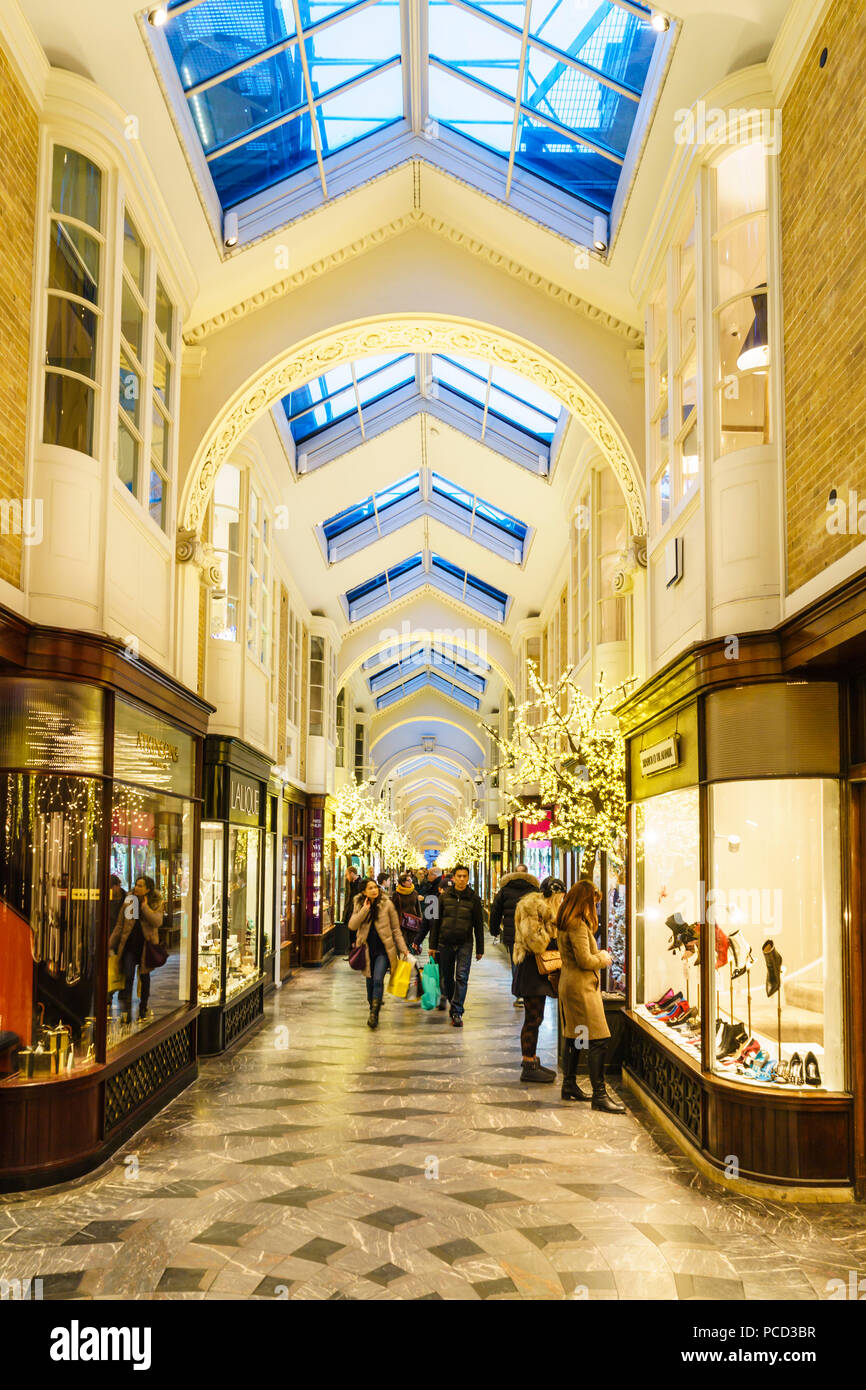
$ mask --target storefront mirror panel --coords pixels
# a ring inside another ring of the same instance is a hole
[[[171,1013],[190,999],[190,940],[193,813],[190,802],[131,786],[116,785],[113,796],[110,853],[112,897],[109,909],[109,996],[108,1049],[116,1047],[138,1030]]]
[[[667,1040],[700,1061],[701,1023],[699,928],[700,906],[699,793],[696,787],[661,795],[632,805],[634,930],[633,935],[633,999],[636,1012]]]
[[[229,826],[229,890],[226,969],[226,1002],[260,976],[258,921],[261,830],[252,828]]]
[[[711,854],[707,915],[708,933],[715,949],[715,989],[710,1011],[715,1071],[743,1084],[844,1090],[839,789],[833,780],[801,778],[722,783],[710,787]]]
[[[0,1029],[16,1033],[21,1040],[18,1081],[43,1080],[80,1069],[93,1062],[97,976],[96,943],[101,910],[100,849],[102,826],[102,783],[89,778],[8,773],[0,776],[0,834],[3,842],[0,863]]]

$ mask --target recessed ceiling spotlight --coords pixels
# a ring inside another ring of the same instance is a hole
[[[651,17],[651,24],[654,29],[660,33],[666,32],[670,28],[671,20],[667,15],[660,11],[654,11]]]
[[[150,25],[157,28],[162,27],[168,22],[168,11],[167,4],[161,4],[152,8],[148,13],[147,18]]]

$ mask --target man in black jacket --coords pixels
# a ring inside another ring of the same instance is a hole
[[[354,934],[349,932],[348,923],[352,914],[354,897],[362,891],[363,883],[355,866],[351,863],[346,870],[344,907],[341,922],[343,930],[341,936],[346,960],[347,959],[353,944],[352,938]]]
[[[454,868],[452,885],[441,893],[439,900],[439,918],[434,921],[430,937],[430,955],[438,959],[440,975],[440,994],[439,1009],[444,1009],[446,999],[450,1004],[450,1018],[453,1026],[462,1028],[464,1008],[473,951],[473,936],[475,947],[475,959],[481,961],[484,952],[483,933],[484,928],[482,903],[477,893],[469,887],[469,869],[465,866],[459,865]]]
[[[439,896],[442,885],[442,877],[432,866],[428,868],[418,887],[418,895],[421,907],[423,927],[415,942],[416,946],[420,948],[424,940],[430,931],[434,922],[439,917]]]
[[[515,937],[515,914],[517,905],[521,898],[530,892],[538,892],[540,887],[538,880],[528,872],[526,864],[519,864],[515,872],[506,875],[501,879],[499,889],[491,906],[490,921],[490,931],[495,940],[501,932],[504,943],[512,960]],[[514,1002],[516,1007],[522,1007],[522,1001],[518,997]]]

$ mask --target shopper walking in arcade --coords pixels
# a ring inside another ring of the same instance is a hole
[[[345,941],[346,947],[345,956],[347,960],[354,943],[348,926],[354,907],[354,898],[363,888],[358,869],[351,864],[347,867],[344,894],[344,906],[341,921],[345,931]]]
[[[538,1033],[543,1021],[547,998],[557,998],[559,973],[555,968],[559,959],[556,947],[556,918],[565,893],[565,886],[559,879],[548,877],[543,880],[540,892],[525,894],[518,901],[515,913],[514,965],[512,991],[524,1004],[524,1023],[521,1031],[522,1065],[520,1080],[524,1082],[552,1084],[556,1079],[556,1070],[541,1066],[537,1053]]]
[[[356,946],[367,945],[365,972],[369,1011],[367,1021],[369,1027],[374,1030],[378,1025],[384,989],[384,979],[387,972],[395,969],[398,959],[409,959],[409,953],[401,931],[397,912],[392,902],[380,889],[374,878],[367,880],[362,894],[355,899],[354,910],[349,922],[349,930],[356,933]]]
[[[491,907],[490,920],[490,931],[495,940],[501,934],[513,965],[514,963],[515,921],[516,907],[521,898],[530,892],[539,892],[539,883],[537,878],[528,872],[526,864],[520,863],[514,872],[503,876]],[[515,1007],[521,1007],[521,1000],[519,996],[515,1000]]]
[[[420,946],[418,942],[423,930],[422,910],[418,894],[411,873],[405,870],[398,877],[391,899],[397,912],[402,934],[411,952],[416,956],[420,954]]]
[[[439,897],[439,919],[434,922],[430,936],[430,953],[439,963],[441,987],[440,1010],[445,1007],[445,1000],[450,1006],[450,1018],[453,1026],[462,1028],[465,1002],[472,959],[474,938],[476,960],[480,961],[484,953],[483,933],[484,929],[483,908],[480,897],[469,885],[469,869],[462,864],[453,869],[453,882]]]
[[[559,947],[562,960],[559,995],[563,1013],[565,1042],[562,1097],[566,1101],[591,1101],[593,1109],[616,1114],[625,1113],[625,1109],[607,1090],[604,1079],[606,1055],[610,1033],[605,1017],[598,972],[612,963],[607,951],[599,951],[595,940],[598,924],[595,901],[596,891],[592,881],[581,879],[571,889],[561,903],[556,920]],[[576,1081],[578,1046],[588,1046],[589,1073],[592,1091],[588,1097]]]
[[[443,883],[442,876],[437,869],[431,866],[427,868],[418,889],[419,900],[421,905],[422,929],[416,941],[416,946],[420,949],[434,922],[438,919],[439,911],[439,897]]]

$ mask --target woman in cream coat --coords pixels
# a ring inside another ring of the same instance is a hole
[[[595,904],[595,889],[592,881],[581,879],[572,888],[563,901],[557,917],[557,931],[562,963],[559,993],[564,1020],[565,1049],[562,1099],[577,1101],[591,1100],[593,1109],[611,1113],[625,1113],[624,1107],[609,1094],[604,1081],[605,1060],[610,1032],[606,1021],[601,993],[599,971],[612,963],[608,952],[598,950],[595,938],[598,926]],[[592,1093],[588,1097],[576,1082],[577,1045],[588,1046],[588,1062]]]
[[[394,904],[381,890],[375,879],[368,879],[362,894],[354,899],[353,911],[348,924],[350,933],[356,932],[355,947],[366,944],[367,948],[365,970],[369,1008],[367,1023],[371,1029],[377,1028],[383,994],[385,973],[394,970],[399,958],[408,959],[409,955]]]

